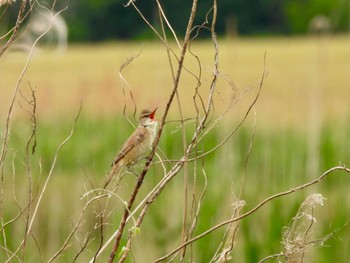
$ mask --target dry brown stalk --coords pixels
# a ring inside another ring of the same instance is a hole
[[[184,246],[188,246],[190,244],[204,237],[220,228],[224,226],[241,220],[249,216],[254,213],[268,203],[277,198],[291,194],[309,187],[322,181],[326,177],[333,172],[338,171],[342,171],[350,174],[350,169],[344,166],[335,166],[326,171],[320,176],[312,181],[306,183],[286,191],[280,192],[271,196],[267,198],[262,201],[252,209],[235,218],[224,221],[211,228],[199,235],[193,238],[182,244],[164,256],[154,261],[154,263],[162,262],[174,254],[181,250]]]
[[[187,28],[183,46],[181,52],[180,60],[179,62],[175,80],[173,89],[168,101],[162,117],[160,122],[160,126],[155,139],[154,145],[143,170],[139,176],[135,187],[128,202],[127,210],[125,208],[124,214],[121,221],[119,225],[117,234],[108,262],[113,262],[120,243],[121,237],[125,227],[129,212],[133,204],[149,168],[154,156],[156,148],[159,142],[167,115],[178,87],[181,74],[186,53],[190,38],[190,34],[192,26],[196,12],[197,6],[197,1],[195,0],[193,2],[192,9]],[[134,2],[131,3],[134,5]]]

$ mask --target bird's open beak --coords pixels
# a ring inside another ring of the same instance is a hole
[[[153,121],[155,114],[155,113],[157,109],[157,107],[150,113],[150,117],[149,115],[150,119],[152,119]]]

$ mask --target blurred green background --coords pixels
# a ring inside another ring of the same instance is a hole
[[[350,165],[349,123],[350,69],[349,6],[348,1],[311,1],[218,1],[218,21],[220,74],[215,95],[215,118],[219,117],[231,103],[230,98],[236,96],[235,104],[228,114],[207,134],[197,151],[209,150],[224,139],[243,117],[255,95],[264,69],[264,54],[266,53],[266,78],[257,104],[243,125],[223,147],[194,164],[189,164],[189,184],[191,191],[195,181],[194,197],[198,200],[207,180],[207,191],[202,201],[195,236],[232,215],[232,204],[239,198],[246,201],[245,211],[252,208],[266,197],[302,184],[319,176],[326,170],[339,164]],[[33,182],[34,205],[48,175],[57,147],[69,133],[81,102],[82,110],[71,139],[60,151],[55,168],[33,226],[32,235],[28,240],[25,262],[47,262],[61,246],[77,221],[86,201],[80,197],[88,190],[100,185],[121,145],[134,129],[123,115],[123,109],[126,104],[126,116],[134,122],[131,92],[138,109],[158,107],[157,117],[161,116],[172,87],[172,79],[166,49],[131,7],[125,8],[122,1],[76,1],[56,3],[56,10],[69,6],[62,14],[67,23],[69,44],[65,52],[56,52],[44,45],[39,45],[20,84],[22,94],[17,96],[10,125],[11,129],[8,154],[3,169],[1,211],[2,225],[18,215],[27,205],[29,180],[25,158],[25,147],[32,128],[28,104],[25,99],[30,96],[30,86],[35,89],[37,101],[37,142],[35,154],[30,156]],[[315,186],[271,202],[249,217],[241,221],[232,255],[234,262],[257,262],[266,256],[280,252],[283,228],[289,225],[303,200],[312,193],[321,193],[326,199],[324,206],[316,206],[314,215],[317,219],[311,234],[311,239],[319,239],[336,230],[341,229],[322,247],[309,248],[304,262],[348,262],[350,241],[349,229],[350,201],[348,192],[349,174],[336,172]],[[151,262],[177,246],[181,241],[184,178],[182,171],[171,182],[152,206],[133,242],[130,262]],[[185,119],[194,116],[193,94],[198,81],[189,72],[202,75],[199,91],[205,99],[211,83],[214,52],[213,46],[204,30],[199,38],[191,44],[191,52],[200,58],[201,68],[193,55],[189,54],[185,61],[186,69],[179,84],[179,95]],[[91,228],[99,222],[97,216],[104,201],[94,203],[85,211],[83,223],[56,262],[73,262],[87,235],[92,233],[86,250],[76,258],[76,262],[87,262],[94,254],[100,243],[99,230]],[[0,126],[3,137],[8,109],[16,83],[27,58],[27,53],[10,51],[0,58]],[[26,216],[21,215],[17,221],[6,226],[0,236],[0,262],[6,261],[8,255],[18,247],[24,236]],[[169,122],[165,127],[158,152],[163,157],[174,160],[182,155],[182,134],[176,122]],[[197,262],[209,262],[223,237],[224,227],[202,239],[192,247],[193,260]],[[168,2],[162,3],[172,25],[181,38],[184,32],[191,1]],[[110,212],[104,232],[104,241],[114,232],[124,207],[118,197],[112,197],[108,207]],[[163,168],[155,163],[147,176],[137,201],[141,200],[163,177]],[[159,24],[155,2],[137,1],[136,3],[158,30]],[[122,182],[122,188],[118,193],[122,199],[127,199],[136,182],[135,175],[127,175]],[[11,27],[18,1],[10,7],[1,21],[1,31]],[[310,35],[310,24],[312,19],[321,13],[329,24]],[[199,5],[195,24],[202,24],[210,6],[210,1],[202,1]],[[123,72],[127,85],[118,76],[121,65],[138,52],[142,53]],[[180,119],[177,103],[171,107],[168,120]],[[194,128],[194,122],[186,124],[186,139],[190,140]],[[110,251],[109,247],[100,260],[104,263]],[[170,41],[170,46],[178,53],[176,42]],[[247,167],[243,167],[252,141]]]
[[[249,0],[245,1],[233,0],[222,0],[217,2],[219,13],[218,13],[216,29],[219,35],[232,34],[257,36],[255,35],[288,35],[303,34],[309,31],[310,21],[315,17],[321,15],[325,16],[331,21],[332,32],[347,32],[349,28],[349,1],[345,0],[286,0],[282,1],[274,0]],[[99,1],[89,0],[82,0],[68,1],[62,0],[55,4],[55,11],[67,8],[62,14],[69,26],[70,41],[98,41],[118,39],[136,39],[155,38],[155,35],[146,25],[131,5],[125,7],[129,1],[117,0],[103,0]],[[184,35],[192,2],[187,0],[163,1],[161,3],[170,23],[179,36]],[[139,1],[135,4],[156,29],[160,29],[160,25],[156,1]],[[211,0],[203,0],[200,4],[195,20],[195,24],[202,24],[212,4]],[[15,20],[20,1],[16,1],[9,9],[2,21],[10,29]],[[209,36],[208,32],[203,31],[203,37]],[[49,6],[49,1],[43,6]]]

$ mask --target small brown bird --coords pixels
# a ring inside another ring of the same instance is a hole
[[[139,120],[139,124],[134,132],[127,140],[123,145],[121,150],[115,159],[112,164],[113,169],[111,173],[108,177],[104,184],[104,188],[106,188],[113,176],[115,174],[124,166],[130,167],[145,157],[151,148],[153,144],[156,135],[157,123],[155,116],[157,108],[152,111],[147,110],[143,110],[140,115]]]

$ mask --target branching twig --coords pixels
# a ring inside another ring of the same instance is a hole
[[[28,187],[28,207],[27,212],[26,219],[24,239],[23,238],[24,243],[22,249],[22,260],[24,261],[25,256],[27,236],[29,224],[30,215],[31,211],[31,204],[33,199],[32,190],[33,192],[32,185],[33,181],[32,174],[32,169],[31,165],[30,154],[34,154],[36,145],[36,132],[37,128],[36,113],[37,104],[36,103],[36,98],[35,93],[32,87],[29,85],[30,86],[31,96],[27,99],[26,100],[29,105],[30,109],[32,129],[31,134],[30,134],[26,144],[26,155],[25,153],[26,161],[26,166],[28,177],[29,184]],[[32,143],[32,147],[30,147],[31,145]]]
[[[278,193],[269,197],[265,199],[257,205],[252,209],[238,217],[224,221],[211,228],[199,235],[189,240],[185,243],[179,246],[164,256],[154,261],[154,263],[161,262],[180,250],[185,246],[187,246],[192,243],[198,240],[224,226],[229,224],[240,220],[254,213],[266,204],[275,199],[302,190],[322,181],[326,176],[335,171],[342,171],[350,173],[350,169],[343,166],[335,166],[324,172],[321,176],[314,180],[286,191]]]
[[[25,14],[25,10],[28,0],[22,0],[21,3],[18,13],[16,23],[12,31],[12,35],[11,36],[7,41],[1,48],[0,51],[0,58],[4,53],[11,45],[15,39],[17,35],[24,18]]]
[[[10,124],[14,110],[15,102],[20,91],[20,85],[28,68],[33,55],[33,51],[39,40],[47,34],[52,25],[48,25],[47,30],[37,37],[30,50],[22,70],[16,82],[7,112],[4,130],[2,134],[3,138],[2,141],[2,145],[0,153],[0,171],[1,175],[0,204],[0,209],[1,231],[6,245],[6,241],[5,226],[9,223],[15,222],[18,216],[4,224],[3,212],[4,188],[4,168],[5,160],[7,155],[11,129]],[[28,139],[26,146],[26,161],[27,171],[29,178],[29,191],[28,204],[24,210],[21,209],[20,215],[27,211],[27,217],[25,225],[25,232],[23,240],[17,250],[8,258],[7,262],[10,261],[14,257],[18,257],[17,253],[22,247],[22,258],[25,258],[25,248],[27,237],[30,233],[33,221],[29,222],[30,210],[33,199],[32,195],[31,170],[29,157],[30,151],[30,145],[32,144],[31,152],[33,153],[35,150],[36,141],[35,137],[36,131],[36,119],[35,115],[36,107],[36,98],[32,89],[32,99],[27,101],[31,105],[32,109],[30,111],[32,124],[33,126],[32,132]],[[22,0],[20,6],[16,24],[12,30],[11,29],[12,34],[10,38],[0,50],[0,57],[10,46],[13,42],[25,17],[31,13],[34,5],[38,1],[32,1]],[[29,10],[25,12],[27,1],[30,5]],[[40,8],[46,8],[44,7],[39,4]],[[62,13],[62,10],[56,14]],[[55,2],[54,0],[53,7]]]
[[[122,234],[124,230],[128,216],[129,216],[129,212],[134,202],[140,188],[143,182],[145,176],[149,168],[154,156],[156,147],[158,145],[163,129],[164,123],[176,92],[178,87],[180,78],[187,49],[190,37],[190,33],[196,12],[197,6],[197,1],[195,0],[193,2],[191,13],[188,24],[185,37],[184,44],[182,48],[180,59],[176,75],[174,86],[171,94],[169,98],[164,112],[162,118],[160,122],[160,126],[155,139],[154,145],[145,165],[145,166],[139,177],[136,185],[134,189],[128,202],[128,208],[124,210],[124,214],[118,228],[118,231],[116,236],[114,245],[111,253],[109,257],[109,263],[113,262],[119,246]]]
[[[40,206],[42,200],[48,186],[48,184],[53,174],[55,166],[57,161],[58,155],[63,146],[70,140],[73,135],[75,128],[75,126],[77,122],[81,112],[81,105],[80,105],[78,113],[73,123],[72,128],[69,135],[68,134],[67,138],[62,141],[59,146],[58,146],[53,159],[50,170],[40,193],[36,204],[34,208],[33,214],[30,220],[27,228],[26,235],[27,237],[31,232],[31,230],[33,225]],[[14,253],[15,256],[24,244],[25,243],[25,239],[23,239],[21,243],[18,247]],[[12,255],[6,262],[6,263],[11,261],[13,257]]]
[[[123,114],[131,125],[134,126],[133,122],[126,116],[126,105],[127,105],[126,101],[126,97],[125,86],[129,86],[126,80],[123,75],[123,70],[129,65],[141,54],[142,50],[142,45],[141,48],[139,52],[131,57],[127,59],[127,61],[122,64],[119,70],[118,74],[121,81],[122,90],[124,99]],[[135,116],[137,110],[137,106],[133,98],[132,92],[130,90],[130,96],[133,102],[134,106],[134,113],[133,115]]]

